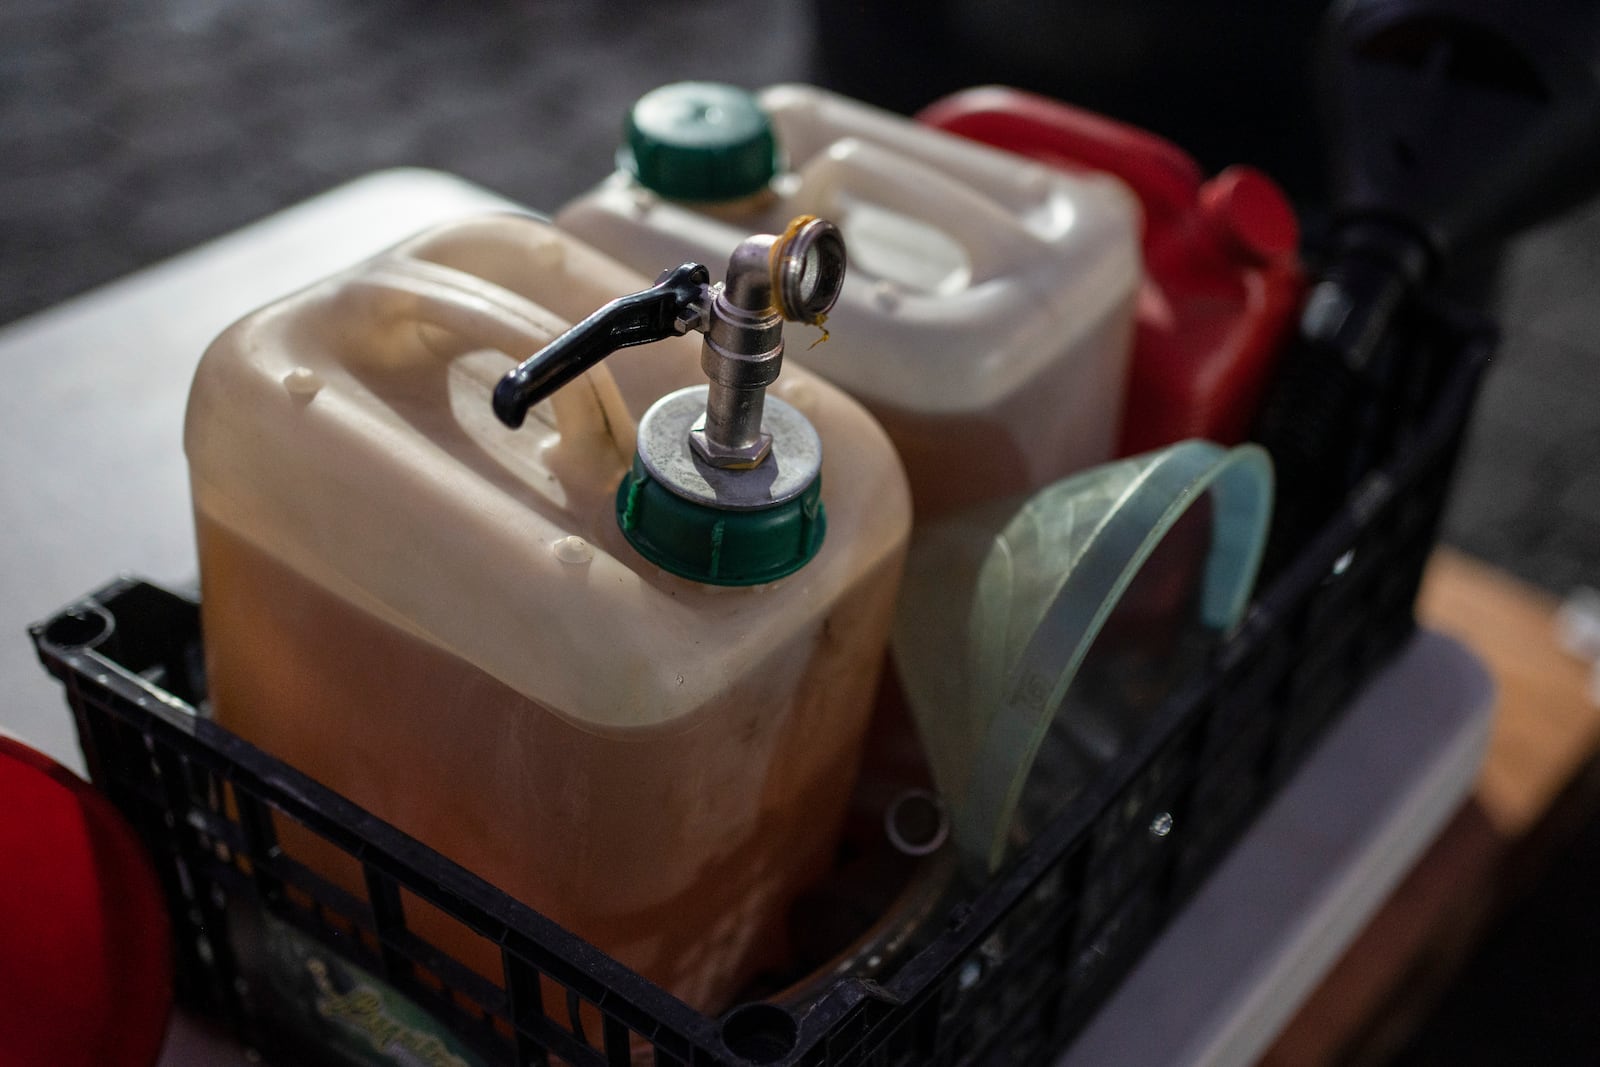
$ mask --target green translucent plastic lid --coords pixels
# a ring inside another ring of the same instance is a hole
[[[639,98],[625,120],[625,144],[618,154],[619,167],[633,174],[641,184],[667,198],[690,201],[719,201],[744,197],[764,189],[778,170],[776,139],[768,118],[751,93],[733,86],[706,82],[683,82],[663,86]]]
[[[994,871],[1004,858],[1021,795],[1048,730],[1095,638],[1157,546],[1199,499],[1211,497],[1211,538],[1201,570],[1198,620],[1211,630],[1226,630],[1241,618],[1256,575],[1271,509],[1272,477],[1269,456],[1255,444],[1229,449],[1207,442],[1185,441],[1160,450],[1096,467],[1042,489],[1021,505],[999,501],[921,527],[910,553],[894,634],[894,655],[938,785],[952,812],[952,835],[967,864],[979,871]]]

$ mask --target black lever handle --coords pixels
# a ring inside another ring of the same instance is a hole
[[[665,272],[651,288],[613,300],[594,312],[506,374],[494,389],[492,404],[496,416],[510,428],[520,427],[529,409],[618,349],[662,340],[687,332],[682,320],[702,298],[711,275],[702,264],[688,263]]]

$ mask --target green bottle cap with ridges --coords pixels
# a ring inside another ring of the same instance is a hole
[[[751,93],[733,86],[708,82],[680,82],[658,88],[638,99],[625,120],[625,142],[618,155],[619,167],[633,175],[642,185],[668,199],[705,202],[734,200],[763,190],[778,171],[778,148],[770,121]]]
[[[706,409],[706,386],[683,389],[660,399],[640,418],[636,456],[615,497],[618,528],[639,553],[669,573],[710,585],[743,586],[772,582],[804,567],[821,549],[827,528],[821,496],[821,444],[815,430],[801,413],[777,397],[767,396],[765,425],[773,436],[772,453],[751,469],[715,469],[697,458],[688,441],[687,430]]]
[[[636,550],[665,571],[700,583],[727,586],[749,586],[775,581],[801,569],[815,556],[825,538],[826,516],[820,497],[821,481],[818,477],[801,496],[763,510],[728,511],[686,500],[650,476],[638,460],[619,486],[616,503],[619,527]]]

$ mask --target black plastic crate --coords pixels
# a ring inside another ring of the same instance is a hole
[[[715,1019],[704,1016],[492,886],[194,712],[204,693],[197,604],[132,578],[119,580],[31,630],[43,663],[65,686],[91,776],[136,826],[157,861],[176,930],[181,997],[192,1008],[230,1021],[244,1040],[272,1054],[285,1032],[266,1020],[234,949],[268,915],[404,993],[485,1062],[500,1064],[804,1065],[814,1067],[1036,1063],[1067,1043],[1372,673],[1403,644],[1412,627],[1412,603],[1440,518],[1454,461],[1494,334],[1482,323],[1428,309],[1400,328],[1420,377],[1409,390],[1432,400],[1396,430],[1387,462],[1367,476],[1318,536],[1269,581],[1242,623],[1204,667],[1165,700],[1144,734],[994,879],[945,908],[913,951],[872,978],[840,975],[801,1007],[757,1001]],[[438,908],[498,948],[502,978],[492,982],[421,940],[406,924],[411,897]],[[277,846],[282,819],[296,821],[359,865],[366,893],[352,897]],[[315,1062],[316,1050],[301,1047],[290,1062]]]

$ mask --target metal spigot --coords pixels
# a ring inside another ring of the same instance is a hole
[[[690,446],[704,462],[718,468],[736,470],[760,466],[771,450],[772,437],[762,429],[766,390],[777,378],[782,366],[784,320],[819,325],[838,298],[846,268],[845,246],[836,226],[824,219],[804,215],[793,220],[782,235],[751,235],[733,251],[724,283],[712,285],[704,265],[687,264],[664,272],[653,287],[605,305],[506,375],[495,389],[494,412],[508,427],[519,427],[528,409],[617,349],[660,340],[695,329],[705,334],[701,366],[710,379],[705,412],[689,429]]]
[[[690,441],[697,454],[709,464],[731,469],[756,467],[770,451],[772,436],[761,429],[766,389],[778,378],[782,365],[784,319],[819,324],[837,298],[846,268],[843,242],[832,222],[805,215],[795,220],[782,236],[760,235],[747,238],[733,251],[724,284],[714,294],[708,311],[701,365],[710,380],[706,413],[690,430]]]
[[[844,243],[834,224],[805,215],[792,221],[783,234],[747,237],[732,253],[725,283],[711,285],[706,267],[692,263],[666,271],[650,289],[611,301],[508,373],[494,390],[493,409],[505,425],[519,427],[528,409],[617,349],[699,330],[705,335],[701,361],[709,384],[683,388],[658,399],[639,419],[634,460],[618,487],[615,510],[619,529],[638,552],[671,574],[712,585],[754,585],[775,581],[805,566],[820,550],[827,526],[821,495],[822,444],[816,429],[800,410],[765,392],[781,372],[785,320],[820,325],[840,294],[846,267]]]

